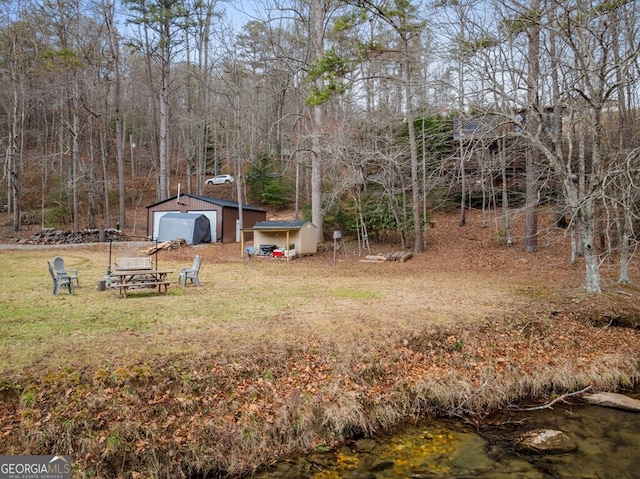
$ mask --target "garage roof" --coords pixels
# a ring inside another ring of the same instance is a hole
[[[224,199],[203,196],[186,193],[179,196],[184,197],[189,197],[209,203],[224,207],[239,208],[239,203],[235,201]],[[177,195],[147,206],[146,208],[151,208],[157,205],[170,201],[177,199]],[[253,206],[247,205],[242,205],[242,208],[246,210],[259,211],[266,211],[264,210]]]

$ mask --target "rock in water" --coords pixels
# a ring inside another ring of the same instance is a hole
[[[537,429],[525,433],[516,439],[516,447],[519,451],[531,454],[558,454],[575,451],[577,449],[577,445],[568,435],[561,431],[550,429]]]
[[[640,412],[640,400],[634,399],[622,394],[602,392],[602,393],[587,394],[581,397],[588,403],[601,406],[627,410],[627,411]]]

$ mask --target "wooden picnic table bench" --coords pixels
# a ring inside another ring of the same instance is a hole
[[[112,275],[116,280],[111,283],[111,287],[118,289],[121,297],[127,297],[127,293],[130,289],[157,288],[158,293],[167,293],[171,281],[167,281],[167,275],[173,271],[167,270],[155,270],[150,269],[146,270],[122,270],[113,272]]]
[[[115,270],[118,271],[143,270],[152,270],[152,262],[150,257],[125,257],[123,258],[118,258],[115,263]]]

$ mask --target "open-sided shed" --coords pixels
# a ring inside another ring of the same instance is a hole
[[[146,207],[147,211],[147,236],[157,240],[160,224],[160,218],[169,213],[180,213],[201,214],[209,219],[211,242],[235,242],[240,241],[240,206],[238,202],[222,199],[190,194],[181,194]],[[247,205],[242,205],[243,227],[251,227],[258,222],[266,220],[266,211],[259,208]]]
[[[317,227],[308,221],[302,220],[266,221],[257,222],[252,228],[244,228],[242,231],[242,250],[244,253],[245,233],[253,233],[253,244],[257,254],[263,253],[267,248],[271,249],[274,247],[277,249],[285,250],[287,255],[290,250],[295,250],[295,255],[304,255],[315,254],[317,251]]]

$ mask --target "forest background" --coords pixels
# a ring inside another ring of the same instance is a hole
[[[628,267],[635,246],[638,212],[638,3],[629,1],[440,1],[436,2],[295,0],[252,4],[247,23],[235,15],[244,5],[200,0],[42,1],[3,1],[0,5],[1,142],[4,168],[0,191],[16,232],[27,222],[47,227],[127,228],[127,210],[185,192],[210,195],[204,179],[216,173],[232,173],[237,180],[229,196],[237,201],[295,210],[294,217],[308,216],[318,228],[320,242],[331,229],[344,229],[361,238],[392,238],[404,249],[423,250],[433,209],[459,203],[462,226],[468,206],[499,211],[503,220],[498,233],[505,244],[514,244],[509,212],[518,207],[527,217],[523,238],[514,238],[528,251],[538,251],[537,210],[542,202],[556,205],[559,225],[571,228],[573,262],[581,254],[586,264],[584,289],[601,293],[600,263],[603,254],[619,259],[618,282],[629,282]]]
[[[297,0],[255,3],[246,23],[229,14],[243,5],[203,0],[0,1],[0,139],[3,170],[0,191],[9,228],[18,234],[29,228],[133,228],[138,209],[181,192],[224,197],[312,219],[323,241],[335,229],[421,252],[404,265],[330,261],[327,251],[298,261],[283,275],[282,263],[264,261],[251,272],[237,257],[238,245],[210,245],[201,288],[171,288],[168,295],[136,298],[138,307],[83,286],[78,295],[54,297],[38,285],[50,284],[42,265],[55,250],[3,253],[6,322],[3,373],[0,431],[6,451],[70,449],[87,477],[174,477],[213,474],[243,474],[279,457],[373,433],[425,413],[470,414],[531,395],[537,399],[591,385],[605,390],[637,383],[637,287],[614,287],[631,281],[638,223],[638,104],[639,68],[638,2],[621,0],[396,2]],[[83,278],[98,278],[110,262],[102,245],[88,245],[68,258],[83,268]],[[176,269],[193,258],[190,249],[168,252],[162,263]],[[237,179],[232,187],[207,187],[204,180],[217,173],[230,173]],[[439,210],[454,205],[456,226]],[[211,289],[215,288],[217,321],[212,312]],[[603,295],[576,294],[580,282],[586,291]]]

